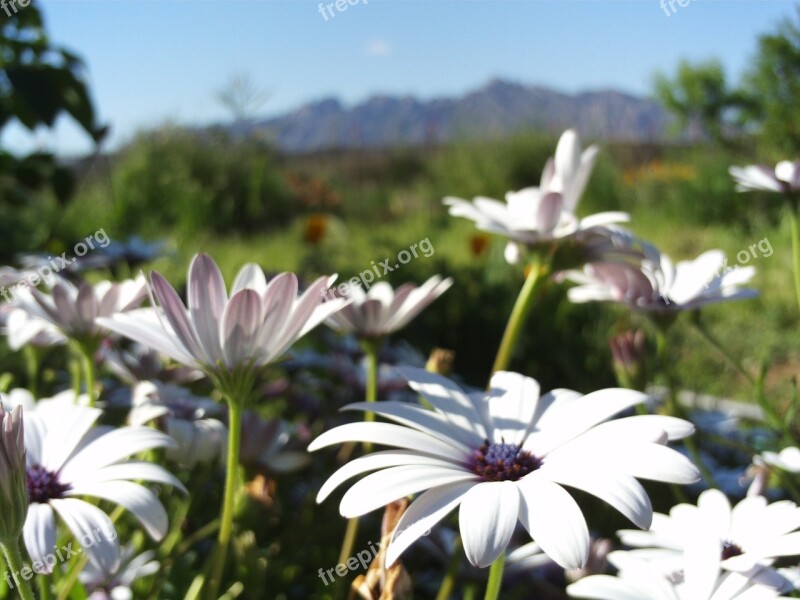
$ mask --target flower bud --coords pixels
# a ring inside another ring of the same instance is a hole
[[[21,533],[27,516],[28,502],[26,460],[22,409],[19,405],[10,413],[5,411],[0,402],[0,497],[2,497],[2,510],[0,510],[0,541],[12,541],[16,543]]]

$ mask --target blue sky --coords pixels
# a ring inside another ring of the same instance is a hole
[[[424,98],[461,94],[497,76],[572,92],[606,87],[647,95],[656,69],[671,71],[680,59],[720,58],[733,78],[739,75],[755,52],[758,34],[772,30],[781,17],[793,15],[794,3],[775,0],[694,0],[667,16],[657,0],[361,0],[325,20],[318,10],[319,1],[293,0],[45,0],[41,4],[52,39],[79,53],[87,63],[89,81],[102,119],[112,125],[111,146],[124,142],[137,130],[169,122],[196,124],[227,119],[227,114],[213,96],[237,72],[247,73],[271,97],[262,112],[269,116],[325,96],[337,96],[347,103],[356,103],[375,93],[414,94]],[[92,146],[70,123],[63,122],[51,133],[39,133],[33,142],[63,153],[85,152]],[[20,148],[32,142],[20,130],[5,134],[4,143]]]

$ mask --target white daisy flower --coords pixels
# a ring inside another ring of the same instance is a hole
[[[161,566],[155,559],[155,552],[149,550],[136,556],[132,545],[127,545],[121,549],[120,561],[116,569],[106,570],[100,568],[92,563],[88,563],[79,576],[81,582],[89,593],[87,600],[132,600],[134,596],[131,588],[136,580],[156,574]]]
[[[27,478],[29,505],[23,536],[29,554],[38,572],[52,572],[53,564],[46,559],[57,550],[56,513],[60,517],[96,566],[106,570],[115,570],[119,560],[119,545],[114,525],[105,512],[79,497],[90,496],[119,504],[133,514],[152,538],[158,541],[166,534],[168,523],[167,513],[155,493],[133,481],[151,481],[176,487],[185,492],[183,485],[162,467],[140,460],[127,460],[130,456],[152,449],[174,446],[174,441],[167,435],[147,427],[92,428],[102,411],[98,409],[74,404],[74,395],[68,392],[52,399],[38,401],[34,410],[26,411],[25,445],[27,452]],[[29,403],[19,392],[15,397],[3,396],[1,400],[6,406]]]
[[[680,555],[692,546],[716,543],[717,552],[709,555],[708,571],[720,569],[745,573],[757,568],[769,570],[777,557],[800,555],[800,513],[800,509],[791,501],[781,501],[769,504],[763,496],[748,496],[732,508],[727,496],[718,489],[705,490],[699,497],[696,505],[680,504],[672,508],[669,516],[655,513],[650,531],[623,530],[618,533],[623,544],[643,549],[648,554],[657,549],[654,560],[663,561],[667,564],[681,560]],[[711,542],[703,541],[710,536]]]
[[[782,598],[781,593],[787,591],[787,580],[770,572],[758,571],[748,574],[721,572],[717,569],[709,569],[709,562],[705,559],[715,548],[701,545],[690,548],[683,560],[684,569],[677,573],[666,574],[652,563],[630,552],[618,551],[609,553],[608,559],[619,571],[617,576],[593,575],[583,578],[568,586],[566,591],[571,597],[604,600],[767,600]]]
[[[388,282],[378,282],[365,292],[358,286],[347,286],[344,296],[353,301],[349,304],[329,317],[325,323],[340,333],[354,334],[360,337],[375,338],[390,334],[404,327],[430,304],[448,289],[454,281],[450,278],[443,279],[436,274],[419,287],[408,282],[394,290]]]
[[[506,194],[504,203],[487,197],[477,197],[472,202],[449,196],[442,201],[449,206],[450,215],[472,219],[480,229],[508,237],[511,241],[506,249],[506,257],[509,262],[516,262],[518,251],[513,242],[531,245],[557,240],[599,226],[628,221],[630,217],[624,212],[604,212],[580,219],[575,214],[577,205],[593,168],[598,150],[592,145],[583,152],[577,135],[574,130],[567,130],[561,135],[554,158],[550,158],[544,169],[539,187],[530,187]]]
[[[678,311],[697,308],[707,304],[721,301],[751,298],[759,294],[756,290],[740,287],[754,276],[755,270],[752,266],[725,270],[726,259],[722,250],[710,250],[691,261],[681,261],[674,265],[667,255],[661,254],[657,260],[646,259],[637,265],[613,262],[588,264],[580,271],[566,271],[564,277],[578,285],[567,291],[571,302],[608,301],[623,303],[636,310],[651,311]]]
[[[309,446],[309,451],[344,442],[366,442],[398,448],[370,454],[350,462],[333,474],[318,493],[317,502],[323,501],[338,485],[355,476],[375,470],[350,488],[341,500],[340,513],[347,518],[357,517],[405,496],[421,493],[402,517],[388,547],[387,565],[393,564],[405,549],[457,507],[465,552],[471,564],[485,568],[505,550],[519,520],[541,548],[556,562],[566,568],[583,567],[589,555],[590,541],[585,517],[564,486],[579,488],[611,504],[642,529],[651,525],[652,509],[648,496],[636,477],[676,483],[693,483],[700,477],[696,468],[680,453],[665,446],[667,441],[692,434],[692,423],[666,416],[636,416],[605,423],[606,419],[645,401],[647,396],[629,389],[605,389],[585,395],[560,388],[540,397],[537,381],[509,371],[494,373],[489,393],[468,394],[448,379],[419,369],[406,368],[404,372],[412,388],[430,402],[434,410],[405,402],[357,403],[347,408],[374,412],[399,424],[368,422],[343,425],[321,435]]]
[[[737,191],[765,191],[779,193],[788,193],[800,190],[800,161],[793,161],[785,160],[778,163],[774,169],[764,165],[751,165],[744,167],[730,167],[729,172],[736,182]]]

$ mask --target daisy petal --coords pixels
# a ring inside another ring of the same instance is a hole
[[[480,568],[486,567],[496,560],[508,545],[518,520],[520,497],[513,482],[508,481],[486,482],[475,485],[464,494],[460,504],[459,523],[465,553],[471,564]]]

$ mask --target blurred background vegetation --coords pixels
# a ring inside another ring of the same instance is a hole
[[[384,277],[390,283],[421,282],[435,272],[454,277],[456,286],[409,327],[407,338],[424,353],[439,345],[457,350],[455,370],[472,384],[484,381],[504,324],[523,279],[522,271],[503,262],[503,241],[476,231],[468,220],[450,218],[440,201],[445,195],[502,197],[506,191],[537,184],[545,160],[554,150],[556,137],[538,132],[521,132],[511,139],[377,150],[334,150],[301,155],[283,155],[264,136],[235,134],[223,129],[192,130],[166,126],[143,133],[114,153],[99,152],[105,128],[98,125],[77,57],[50,44],[35,6],[0,20],[0,129],[15,118],[32,130],[50,125],[61,112],[72,116],[98,143],[97,154],[67,164],[44,152],[24,157],[0,149],[0,223],[3,259],[10,263],[18,253],[37,250],[60,253],[100,227],[113,239],[166,240],[169,254],[152,265],[178,284],[185,279],[185,266],[198,249],[211,253],[228,274],[249,260],[273,271],[294,270],[309,278],[321,273],[338,272],[342,281],[428,237],[435,255],[414,260]],[[718,62],[683,63],[655,77],[654,92],[674,117],[675,141],[643,144],[605,143],[580,209],[582,215],[604,210],[629,211],[632,229],[678,260],[692,258],[710,248],[723,248],[733,265],[738,252],[767,237],[775,254],[750,260],[759,270],[754,284],[763,291],[760,300],[715,306],[705,312],[704,319],[730,353],[754,366],[766,358],[772,360],[767,389],[784,398],[800,361],[793,333],[798,320],[790,287],[790,245],[788,228],[774,199],[757,194],[736,194],[728,166],[792,158],[800,146],[800,32],[797,20],[788,19],[774,32],[762,37],[751,71],[738,83],[728,81]],[[513,366],[540,379],[545,389],[556,386],[595,387],[614,383],[607,338],[632,325],[628,312],[609,306],[575,306],[560,301],[565,291],[555,284],[546,291]],[[688,325],[672,329],[681,387],[747,400],[748,387]],[[235,82],[219,95],[242,120],[255,95]]]

